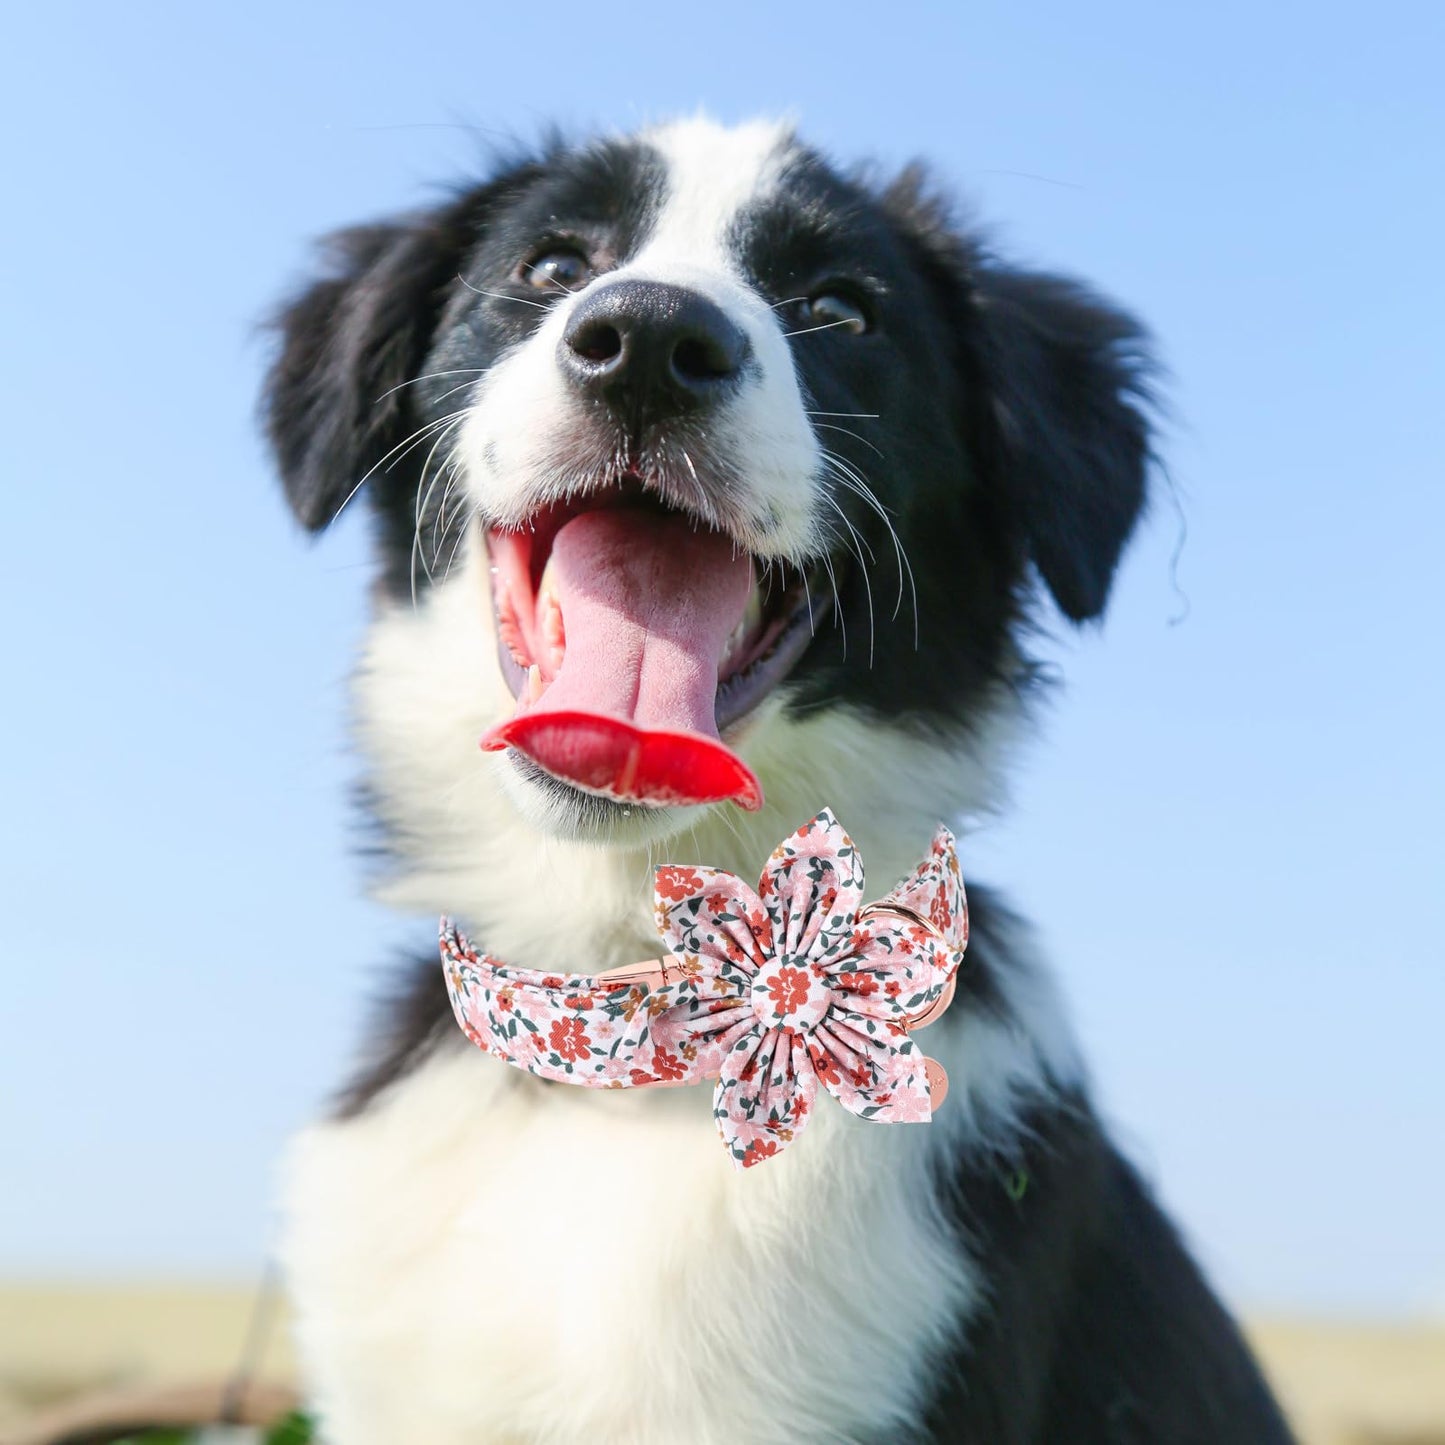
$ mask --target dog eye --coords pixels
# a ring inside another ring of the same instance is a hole
[[[847,295],[827,290],[812,296],[807,303],[807,314],[811,324],[821,327],[826,326],[855,335],[865,334],[871,327],[868,316],[861,306]]]
[[[592,279],[593,272],[587,259],[580,252],[563,247],[543,253],[521,267],[521,280],[539,290],[562,290],[571,291],[579,289]]]

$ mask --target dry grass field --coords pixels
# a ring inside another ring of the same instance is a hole
[[[252,1305],[251,1292],[240,1288],[186,1286],[119,1288],[0,1285],[0,1445],[19,1434],[34,1413],[85,1392],[143,1383],[224,1379],[242,1352]],[[1306,1445],[1445,1445],[1445,1324],[1374,1326],[1287,1320],[1256,1320],[1250,1333]],[[259,1375],[283,1383],[293,1377],[284,1319],[274,1321],[259,1357]]]

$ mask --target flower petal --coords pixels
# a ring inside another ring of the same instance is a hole
[[[862,1118],[886,1123],[929,1122],[932,1113],[924,1056],[902,1028],[895,1024],[857,1016],[849,1017],[836,1010],[809,1038],[809,1052],[815,1071],[830,1093],[849,1111]]]
[[[759,887],[771,925],[775,955],[825,965],[846,950],[864,891],[864,869],[855,846],[831,812],[825,809],[777,847],[765,866]]]
[[[954,836],[946,827],[940,825],[933,840],[930,856],[889,894],[886,901],[908,909],[927,919],[942,932],[954,952],[963,952],[968,940],[968,915],[966,898]]]
[[[686,1062],[688,1079],[714,1078],[719,1074],[724,1061],[741,1038],[757,1030],[758,1020],[746,998],[707,992],[705,981],[700,992],[682,998],[653,1021],[651,1035],[653,1043]]]
[[[714,1116],[725,1145],[737,1168],[746,1169],[780,1152],[794,1139],[812,1113],[817,1093],[817,1080],[804,1039],[788,1030],[763,1029],[759,1026],[741,1035],[722,1060],[714,1100]]]
[[[954,956],[939,945],[935,936],[920,924],[882,907],[877,911],[865,909],[854,930],[848,955],[831,963],[827,982],[843,1009],[879,1020],[901,1020],[922,1014],[940,995],[954,971]]]
[[[668,949],[683,963],[696,958],[713,962],[724,977],[734,973],[744,993],[748,981],[772,950],[772,927],[764,906],[752,888],[732,874],[711,868],[668,865],[656,869],[655,908],[657,929]]]

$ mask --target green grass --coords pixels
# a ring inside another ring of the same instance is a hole
[[[262,1445],[312,1445],[315,1439],[313,1422],[304,1414],[297,1412],[289,1415],[258,1437]],[[193,1445],[199,1437],[191,1429],[166,1429],[148,1430],[117,1441],[114,1445]]]

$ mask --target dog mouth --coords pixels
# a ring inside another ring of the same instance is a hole
[[[750,812],[763,806],[763,792],[755,773],[722,739],[787,676],[809,645],[826,601],[813,570],[751,556],[731,535],[662,500],[630,474],[621,483],[537,510],[521,527],[486,530],[500,663],[516,700],[516,713],[482,737],[489,752],[511,748],[555,778],[582,791],[627,803],[659,807],[731,801]]]

